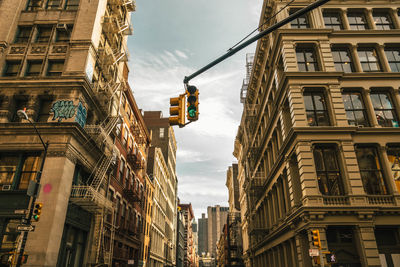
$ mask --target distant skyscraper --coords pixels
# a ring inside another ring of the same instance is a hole
[[[223,228],[223,226],[226,222],[229,208],[227,207],[222,207],[218,205],[214,206],[216,207],[209,207],[207,208],[208,218],[208,251],[215,259],[216,253],[216,244],[219,239],[220,236]]]
[[[204,213],[202,213],[202,218],[199,218],[198,221],[198,254],[201,255],[202,255],[203,252],[206,253],[208,252],[208,219],[206,218]]]

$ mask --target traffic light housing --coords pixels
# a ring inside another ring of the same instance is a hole
[[[319,248],[320,250],[321,248],[321,244],[319,230],[313,230],[311,231],[312,235],[312,239],[313,245]]]
[[[188,85],[187,88],[186,92],[187,94],[187,119],[190,121],[194,121],[198,120],[199,109],[198,105],[199,105],[198,97],[199,93],[197,88],[194,86]]]
[[[35,203],[32,216],[33,220],[38,221],[39,221],[41,213],[41,208],[42,210],[43,204],[41,203]]]
[[[176,125],[180,125],[180,126],[185,124],[185,94],[181,94],[179,97],[171,98],[170,99],[170,111],[169,123],[171,126]]]

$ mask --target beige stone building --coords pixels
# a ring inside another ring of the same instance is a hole
[[[221,234],[228,215],[229,208],[227,207],[222,207],[219,205],[214,205],[216,206],[211,206],[207,207],[207,211],[208,217],[207,221],[208,225],[207,237],[208,245],[208,251],[211,255],[211,256],[215,258],[217,254],[217,250],[216,246]]]
[[[331,1],[321,7],[305,15],[258,41],[252,70],[245,97],[243,114],[236,140],[234,153],[238,160],[238,171],[244,250],[247,266],[317,266],[308,253],[309,249],[316,248],[311,241],[311,230],[319,230],[323,251],[333,252],[336,257],[336,266],[400,266],[400,243],[399,232],[400,210],[399,179],[400,137],[399,119],[400,113],[400,37],[399,1]],[[260,27],[264,29],[310,3],[296,1],[285,8],[289,1],[265,0],[261,14]],[[279,14],[268,19],[282,9]]]
[[[25,251],[28,256],[26,266],[91,266],[102,264],[110,266],[115,243],[113,230],[108,234],[103,231],[107,223],[111,223],[110,229],[115,229],[115,217],[118,210],[108,194],[108,186],[117,161],[121,156],[115,146],[115,138],[119,136],[114,127],[122,124],[121,116],[122,92],[129,89],[127,82],[128,75],[126,42],[128,34],[132,33],[130,22],[130,12],[136,8],[133,0],[2,0],[0,4],[1,23],[0,34],[0,211],[0,258],[3,264],[11,265],[9,255],[17,249],[21,234],[15,229],[21,222],[23,215],[15,213],[28,207],[27,188],[29,181],[33,180],[39,168],[43,147],[32,125],[26,121],[21,121],[17,115],[17,110],[24,109],[37,128],[44,141],[49,143],[49,150],[45,161],[38,200],[43,206],[40,221],[35,223],[35,231],[29,232]],[[124,244],[123,251],[133,252]],[[122,199],[117,205],[124,204]],[[120,210],[122,216],[126,211]]]

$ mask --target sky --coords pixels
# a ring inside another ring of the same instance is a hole
[[[164,117],[169,117],[169,98],[176,97],[184,92],[183,79],[225,53],[230,48],[257,27],[263,0],[136,0],[136,11],[132,13],[133,35],[128,38],[128,48],[130,52],[129,66],[130,70],[129,81],[138,105],[143,110],[161,110]],[[233,153],[235,136],[239,125],[243,107],[240,101],[240,91],[245,73],[246,53],[255,53],[255,43],[204,73],[188,82],[199,89],[199,120],[182,128],[174,127],[177,143],[177,163],[178,193],[181,203],[191,203],[197,220],[205,212],[208,206],[220,205],[228,207],[228,191],[225,185],[228,166],[236,162]]]

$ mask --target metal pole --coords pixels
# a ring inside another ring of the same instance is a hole
[[[244,48],[268,34],[288,23],[295,19],[320,6],[330,1],[331,0],[319,0],[299,10],[293,14],[282,20],[273,25],[267,29],[261,32],[247,41],[243,43],[235,48],[230,50],[225,54],[215,60],[189,76],[185,76],[183,81],[186,85],[190,80],[211,68]]]
[[[42,143],[44,147],[44,151],[39,171],[36,174],[36,179],[35,179],[38,186],[40,183],[41,177],[44,165],[44,164],[47,154],[49,143],[49,142],[44,143],[42,138],[36,127],[32,121],[28,119],[28,121],[32,124]],[[28,234],[28,231],[23,231],[22,234],[22,240],[20,249],[18,253],[18,257],[16,265],[16,267],[20,267],[21,265],[25,247]],[[38,192],[36,192],[30,198],[30,200],[28,208],[29,212],[27,217],[26,218],[26,224],[29,225],[31,224],[32,217],[34,206]]]

